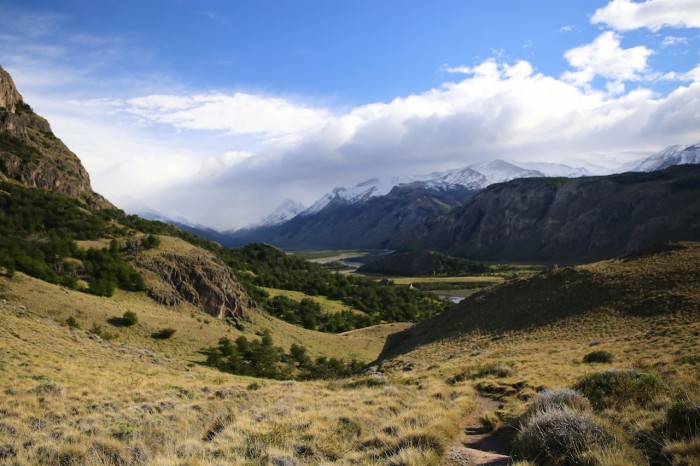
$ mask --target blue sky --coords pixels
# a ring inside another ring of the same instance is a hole
[[[700,143],[700,0],[502,1],[365,1],[321,0],[228,2],[220,0],[81,0],[66,1],[0,0],[0,65],[10,72],[26,101],[51,122],[55,132],[81,158],[91,174],[94,188],[124,208],[139,202],[163,212],[222,229],[236,227],[258,219],[288,196],[309,204],[334,186],[352,185],[371,177],[410,176],[492,159],[556,162],[606,171],[672,144]]]

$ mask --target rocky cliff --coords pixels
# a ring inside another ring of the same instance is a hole
[[[231,269],[212,254],[202,249],[172,238],[163,238],[166,245],[155,251],[147,251],[135,257],[135,263],[146,277],[148,293],[154,300],[163,305],[174,306],[186,301],[200,308],[213,317],[231,319],[237,322],[248,320],[247,313],[256,307],[254,303],[237,280]]]
[[[411,231],[398,236],[386,246],[396,248],[427,248],[482,259],[577,262],[617,256],[662,240],[700,240],[700,165],[683,165],[652,173],[630,173],[605,177],[592,177],[575,179],[557,178],[521,179],[489,187],[472,199],[446,216],[430,221]]]
[[[88,173],[76,155],[69,150],[53,133],[49,124],[45,119],[35,114],[30,106],[26,104],[17,89],[10,75],[0,67],[0,180],[13,179],[25,185],[63,194],[81,200],[94,207],[103,208],[113,208],[112,204],[92,190]]]

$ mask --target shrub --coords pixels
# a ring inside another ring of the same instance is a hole
[[[598,350],[589,353],[584,356],[583,361],[585,363],[611,363],[613,360],[613,354],[607,351],[603,350]]]
[[[122,315],[122,320],[125,326],[132,326],[138,323],[138,318],[135,312],[131,311],[127,311]]]
[[[447,379],[447,383],[451,385],[464,381],[464,380],[481,378],[491,376],[498,378],[504,378],[512,375],[516,372],[513,367],[507,364],[501,363],[489,363],[491,364],[479,365],[465,370]]]
[[[675,440],[684,439],[689,439],[700,434],[700,402],[686,401],[681,401],[673,404],[668,410],[666,414],[666,427],[669,437]]]
[[[520,428],[516,440],[516,447],[521,455],[537,461],[537,464],[545,466],[566,464],[571,465],[581,465],[588,464],[587,457],[592,449],[599,448],[611,442],[612,436],[592,417],[592,413],[574,410],[554,408],[536,412],[527,418]]]
[[[595,408],[600,409],[611,407],[617,405],[624,405],[632,403],[642,406],[648,406],[657,396],[665,391],[666,387],[663,381],[654,374],[642,372],[635,369],[622,370],[618,369],[611,369],[605,371],[589,374],[579,381],[575,388],[581,391],[591,402]]]
[[[65,391],[65,386],[57,382],[47,379],[42,381],[39,385],[30,390],[33,393],[41,395],[62,395]]]
[[[118,420],[111,426],[111,430],[112,436],[121,441],[125,441],[133,439],[136,434],[138,430],[137,426],[127,421],[123,420]]]
[[[79,324],[76,319],[72,316],[71,316],[67,318],[65,322],[69,327],[79,329],[81,328]]]
[[[152,334],[152,338],[157,339],[168,339],[172,337],[176,331],[175,329],[171,328],[165,328],[157,331]]]
[[[585,411],[590,410],[591,406],[587,398],[580,392],[576,390],[565,388],[547,389],[538,393],[532,403],[529,412],[532,413],[554,409],[563,409],[568,408],[574,410]]]

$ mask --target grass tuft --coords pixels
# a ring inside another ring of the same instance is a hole
[[[612,353],[608,351],[602,350],[596,350],[585,355],[583,359],[583,363],[613,363],[614,357]]]

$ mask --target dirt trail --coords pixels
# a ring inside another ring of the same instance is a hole
[[[510,425],[499,425],[494,431],[490,431],[482,426],[480,418],[485,412],[494,412],[500,408],[502,402],[479,395],[477,399],[478,407],[464,419],[465,429],[460,437],[447,449],[445,461],[446,466],[465,466],[478,465],[505,466],[513,462],[510,456],[510,445],[515,431]]]

